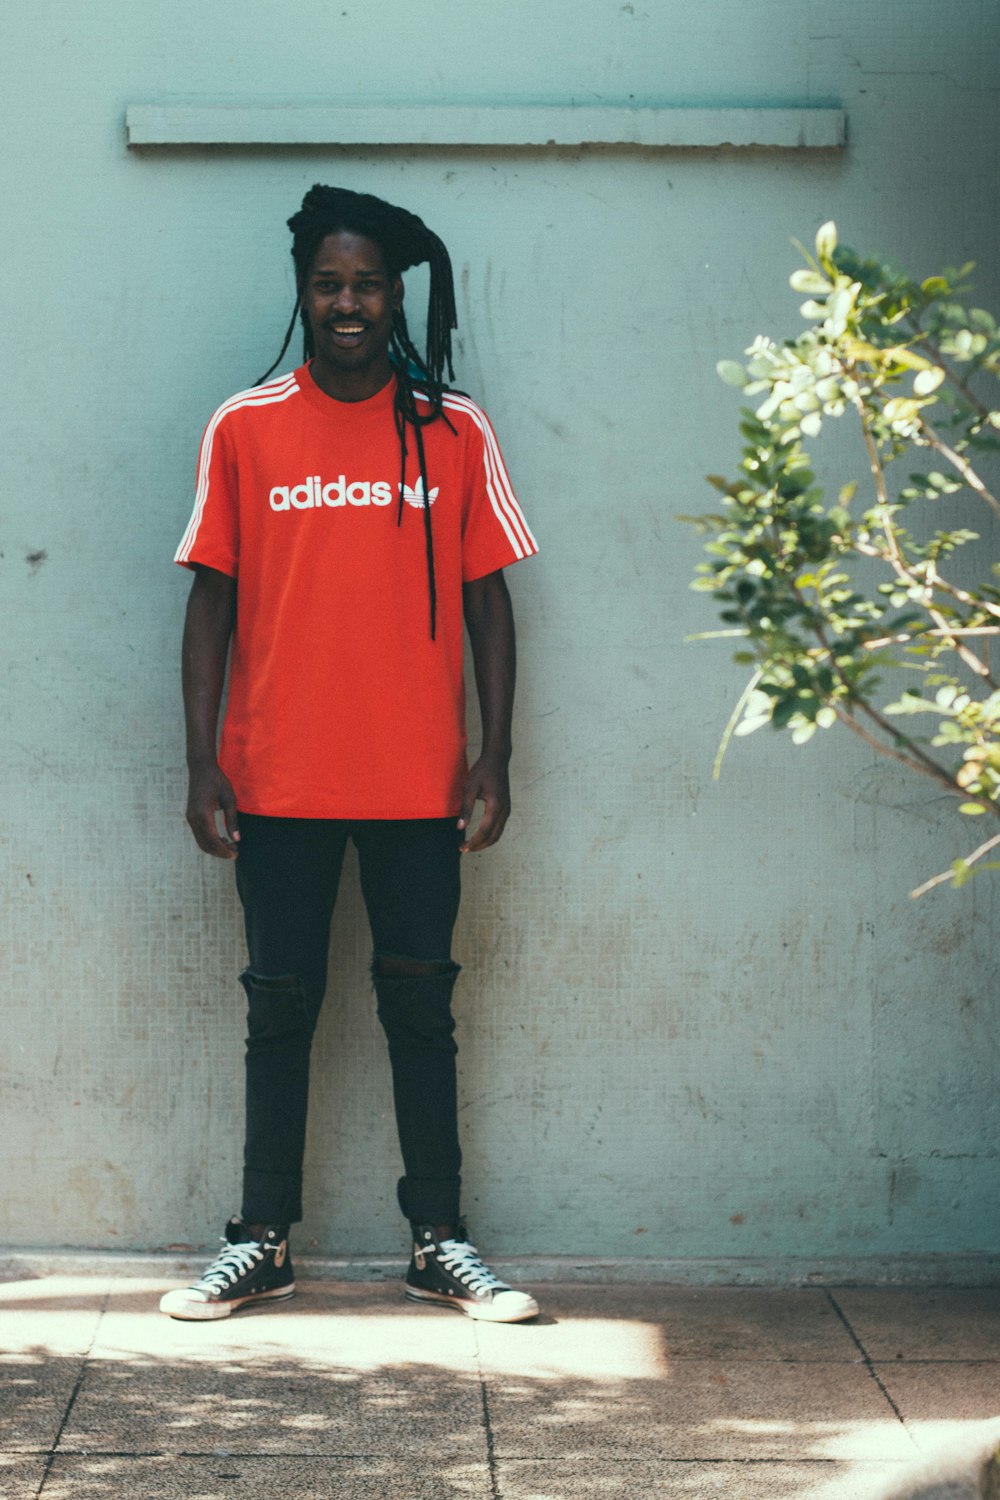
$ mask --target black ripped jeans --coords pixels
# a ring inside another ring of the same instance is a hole
[[[460,1168],[451,995],[459,969],[451,960],[451,940],[460,897],[460,836],[453,819],[349,821],[266,817],[241,813],[236,879],[245,919],[250,966],[241,977],[249,1001],[246,1058],[246,1125],[242,1213],[245,1223],[289,1224],[302,1218],[301,1189],[311,1043],[326,987],[329,932],[347,840],[355,841],[374,950],[373,973],[379,1017],[387,1038],[404,1175],[397,1190],[401,1209],[412,1222],[451,1223],[459,1217]],[[380,974],[379,957],[409,960],[420,973],[406,973],[398,962]]]

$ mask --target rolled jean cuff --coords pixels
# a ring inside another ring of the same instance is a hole
[[[244,1223],[255,1224],[288,1225],[302,1220],[301,1178],[291,1179],[285,1175],[245,1167],[243,1177],[243,1196],[241,1214]]]
[[[403,1215],[413,1224],[456,1224],[460,1217],[461,1178],[457,1176],[442,1178],[421,1178],[404,1176],[399,1179],[397,1186],[397,1199]]]

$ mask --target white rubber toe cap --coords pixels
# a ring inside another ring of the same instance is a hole
[[[527,1320],[538,1315],[540,1309],[538,1304],[530,1294],[516,1290],[504,1290],[495,1293],[490,1301],[468,1306],[470,1315],[481,1320],[502,1323],[513,1323]]]
[[[175,1318],[194,1321],[211,1320],[228,1317],[234,1309],[234,1303],[211,1298],[207,1293],[195,1287],[171,1290],[162,1297],[159,1306],[161,1312]]]

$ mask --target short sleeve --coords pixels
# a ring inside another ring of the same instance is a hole
[[[470,424],[463,517],[462,560],[463,582],[470,582],[536,553],[538,547],[514,492],[493,428],[485,414],[474,402],[461,397],[459,407],[468,417]]]
[[[195,503],[191,518],[174,559],[178,564],[190,568],[202,564],[233,577],[237,577],[239,554],[239,507],[237,467],[229,430],[224,420],[228,408],[224,406],[215,414],[205,430],[199,452]]]

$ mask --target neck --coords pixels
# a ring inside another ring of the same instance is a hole
[[[392,378],[393,372],[388,358],[378,364],[355,371],[339,369],[325,362],[320,355],[315,355],[309,367],[312,378],[323,392],[334,399],[343,402],[359,402],[369,399],[385,387]]]

